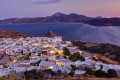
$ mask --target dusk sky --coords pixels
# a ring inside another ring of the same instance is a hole
[[[94,17],[98,16],[109,17],[120,17],[120,0],[0,0],[0,19],[10,18],[21,17],[19,18],[24,17],[39,17],[48,16],[58,12],[67,13],[65,14],[73,13],[82,14],[88,16]]]

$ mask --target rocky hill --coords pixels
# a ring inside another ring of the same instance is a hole
[[[92,25],[97,26],[120,26],[120,18],[114,17],[116,18],[103,18],[99,16],[100,17],[88,17],[86,16],[73,13],[67,15],[59,12],[51,16],[44,17],[30,18],[14,18],[2,20],[0,20],[0,24],[30,24],[35,23],[33,24],[42,23],[83,23]]]
[[[51,31],[46,34],[41,36],[48,37],[57,37],[59,35],[57,35]]]
[[[9,30],[0,30],[0,38],[15,38],[26,37],[30,37],[32,35],[28,35],[20,32]]]
[[[74,45],[79,47],[80,50],[81,48],[81,50],[96,54],[99,54],[99,56],[103,56],[99,59],[103,59],[101,58],[104,57],[106,57],[110,59],[110,60],[117,61],[119,64],[120,62],[120,46],[108,44],[103,44],[91,43],[83,41],[73,40],[71,40],[73,44]]]

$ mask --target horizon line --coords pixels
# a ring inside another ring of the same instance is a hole
[[[53,16],[55,14],[59,13],[67,15],[73,14],[82,15],[88,17],[95,18],[99,17],[104,18],[120,18],[120,17],[115,16],[111,17],[107,17],[103,16],[105,17],[98,15],[100,16],[87,16],[82,14],[76,13],[72,12],[74,13],[68,13],[66,14],[62,12],[57,12],[51,15],[44,16],[32,17],[14,17],[1,19],[0,20],[12,19],[19,18],[17,19],[30,18],[43,18]]]

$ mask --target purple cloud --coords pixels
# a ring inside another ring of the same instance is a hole
[[[39,1],[32,3],[35,4],[41,5],[50,4],[57,3],[63,0],[39,0]]]

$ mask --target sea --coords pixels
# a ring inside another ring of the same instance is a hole
[[[70,39],[73,40],[81,40],[94,43],[106,43],[104,44],[108,43],[111,44],[120,45],[120,26],[92,26],[87,24],[77,23],[41,23],[39,24],[0,24],[0,30],[12,30],[21,32],[31,35],[42,35],[46,34],[51,31],[58,35],[63,37],[64,38]]]

